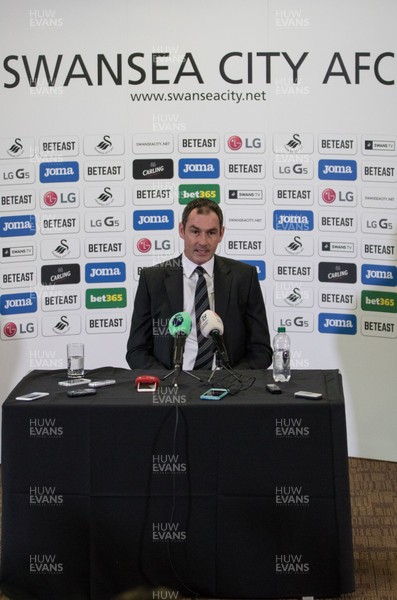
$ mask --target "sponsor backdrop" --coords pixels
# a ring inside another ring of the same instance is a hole
[[[85,344],[87,369],[107,365],[127,367],[124,357],[135,290],[141,268],[177,255],[182,248],[177,229],[183,206],[194,198],[207,197],[219,202],[226,216],[226,234],[219,253],[256,265],[272,332],[284,324],[292,339],[292,368],[340,369],[344,378],[350,455],[397,460],[395,430],[397,266],[397,164],[395,28],[397,5],[393,0],[340,2],[308,1],[283,3],[262,0],[185,3],[178,0],[116,1],[31,3],[4,1],[2,6],[0,87],[1,101],[0,182],[2,398],[28,370],[66,368],[66,343],[81,339]],[[157,335],[165,333],[167,323],[154,323]]]

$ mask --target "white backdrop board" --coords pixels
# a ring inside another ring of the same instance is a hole
[[[285,324],[293,342],[292,368],[340,368],[346,396],[350,455],[397,461],[396,422],[397,153],[395,28],[397,5],[393,0],[340,2],[307,1],[285,3],[260,0],[187,3],[177,0],[68,2],[53,1],[43,5],[3,0],[1,21],[0,114],[1,355],[3,399],[29,369],[66,368],[66,342],[84,340],[87,369],[106,365],[127,366],[124,358],[134,297],[140,268],[178,254],[182,248],[176,229],[184,205],[193,197],[208,196],[219,202],[226,216],[226,234],[219,253],[255,263],[265,299],[272,336],[280,324]]]

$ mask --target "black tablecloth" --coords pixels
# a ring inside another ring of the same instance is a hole
[[[182,372],[176,392],[166,380],[155,394],[137,392],[134,384],[135,372],[108,367],[89,372],[90,379],[114,378],[118,382],[91,397],[69,398],[57,381],[65,379],[64,371],[33,371],[20,382],[3,405],[3,496],[2,581],[35,594],[41,600],[61,600],[75,594],[91,600],[110,600],[116,593],[143,584],[164,585],[183,594],[219,598],[263,598],[301,596],[337,596],[354,590],[345,415],[341,375],[336,371],[293,371],[291,382],[280,385],[284,393],[272,396],[264,387],[271,379],[271,371],[247,371],[242,375],[256,379],[250,388],[217,401],[203,401],[198,398],[211,385],[200,383]],[[17,395],[33,391],[49,391],[50,395],[30,403],[14,400]],[[323,399],[316,401],[294,399],[293,392],[304,389],[323,393]],[[224,387],[224,372],[216,372],[212,387]]]

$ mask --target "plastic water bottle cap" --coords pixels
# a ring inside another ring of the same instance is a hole
[[[278,327],[278,332],[281,333],[285,333],[285,327]]]

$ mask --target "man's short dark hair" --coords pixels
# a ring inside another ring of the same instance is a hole
[[[209,199],[203,198],[205,199],[196,199],[189,202],[186,206],[183,212],[181,221],[184,228],[185,228],[187,222],[190,214],[194,209],[197,209],[198,214],[207,214],[211,211],[215,212],[218,217],[220,227],[220,231],[223,226],[223,214],[221,209],[217,203]]]

